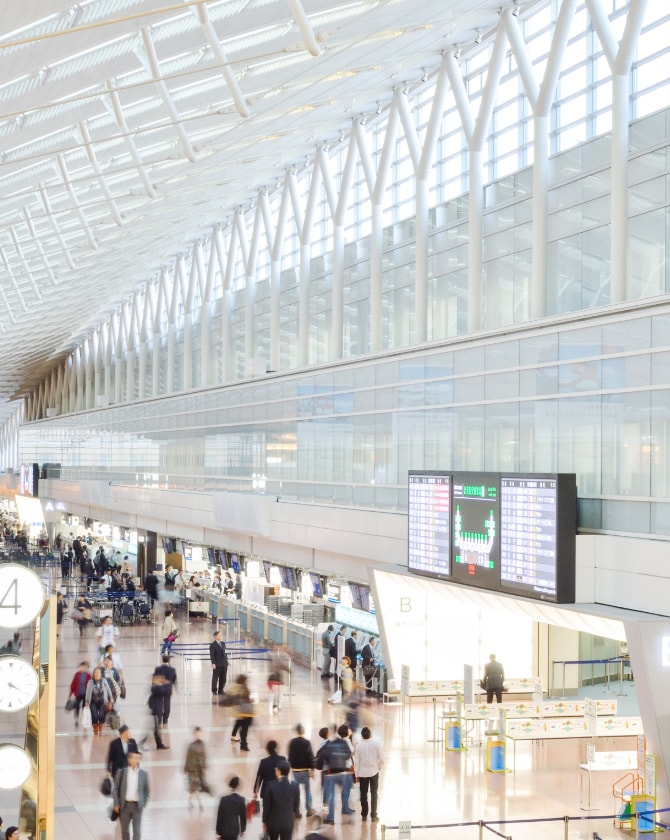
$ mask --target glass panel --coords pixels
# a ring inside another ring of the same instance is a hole
[[[602,421],[603,469],[602,490],[603,494],[644,496],[648,496],[650,491],[650,396],[648,392],[643,394],[631,393],[602,396]]]

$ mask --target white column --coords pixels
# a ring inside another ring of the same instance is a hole
[[[371,207],[371,227],[370,292],[369,296],[370,304],[369,347],[361,347],[361,352],[379,352],[382,348],[382,295],[381,290],[382,282],[383,242],[383,215],[382,208],[378,203],[372,202]],[[363,330],[359,330],[359,334],[363,334]]]
[[[629,73],[612,75],[612,92],[613,96],[612,113],[611,150],[611,303],[621,303],[627,299],[626,281],[627,275],[628,233],[628,214],[627,191],[628,167]]]
[[[532,240],[533,258],[530,297],[530,314],[533,319],[543,318],[547,313],[547,286],[546,282],[547,268],[548,197],[549,175],[548,159],[549,153],[548,116],[544,114],[536,114],[534,118],[534,154],[533,177],[533,236]]]
[[[344,230],[342,224],[335,224],[333,231],[333,261],[331,303],[331,329],[329,353],[329,361],[334,361],[342,357],[343,341],[343,285],[344,263]]]
[[[427,311],[428,289],[428,242],[429,228],[428,187],[427,179],[417,178],[416,185],[416,262],[414,311],[415,315],[414,334],[414,343],[424,343],[427,339],[427,329],[428,315]]]
[[[468,245],[469,261],[468,288],[468,328],[471,333],[481,330],[483,324],[482,301],[483,270],[482,249],[482,232],[483,194],[482,149],[470,148],[469,194],[469,241]]]

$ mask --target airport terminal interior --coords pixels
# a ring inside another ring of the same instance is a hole
[[[248,794],[264,742],[274,734],[282,745],[301,721],[311,737],[345,710],[327,700],[336,688],[320,674],[320,627],[329,620],[377,637],[377,683],[362,712],[385,747],[379,823],[335,820],[336,837],[473,838],[479,827],[435,828],[454,822],[570,817],[568,836],[619,837],[641,820],[611,818],[654,805],[661,829],[670,800],[670,570],[670,6],[645,0],[191,0],[174,5],[158,0],[4,3],[0,39],[0,501],[6,529],[0,549],[0,640],[22,608],[4,563],[12,560],[34,569],[50,598],[63,587],[71,609],[84,581],[61,577],[60,557],[77,535],[117,553],[140,591],[153,568],[163,577],[171,559],[184,575],[202,575],[203,609],[179,593],[183,645],[205,645],[217,621],[231,640],[256,648],[285,647],[293,667],[277,713],[269,707],[266,656],[234,658],[233,671],[247,672],[258,699],[248,754],[229,739],[230,713],[208,696],[208,662],[174,652],[180,679],[163,751],[144,752],[153,790],[143,836],[212,837],[216,796],[189,810],[181,770],[193,724],[206,732],[214,793],[237,771]],[[54,639],[51,604],[37,625],[20,626],[27,679],[42,679],[26,712],[0,710],[0,816],[26,839],[116,837],[99,788],[109,734],[85,735],[63,710],[73,669],[94,654],[94,626],[82,635],[68,617]],[[122,622],[119,648],[129,680],[121,712],[135,734],[147,725],[145,700],[160,644],[163,601],[149,618]],[[506,721],[480,709],[479,680],[492,652],[507,667]],[[241,575],[242,599],[210,593],[215,571]],[[520,822],[500,830],[501,837],[537,837],[537,826]],[[561,820],[541,827],[546,837],[565,836]],[[13,788],[21,764],[32,780]],[[316,828],[300,819],[298,838]]]

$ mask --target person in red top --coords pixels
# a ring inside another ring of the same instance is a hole
[[[74,711],[74,726],[78,726],[79,711],[85,702],[86,691],[88,683],[91,679],[91,675],[89,671],[89,663],[83,660],[80,664],[79,669],[75,674],[70,685],[70,695],[75,698],[76,704]]]

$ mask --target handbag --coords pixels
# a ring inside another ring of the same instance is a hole
[[[77,706],[77,698],[71,694],[68,698],[65,704],[65,712],[73,711]]]
[[[112,709],[107,714],[105,720],[106,725],[111,729],[115,730],[120,728],[121,724],[121,720],[120,716],[116,710]]]
[[[92,718],[90,708],[89,706],[85,706],[82,713],[82,728],[89,731],[92,727]]]
[[[122,683],[120,687],[120,698],[122,699],[126,699],[126,687],[125,683]]]
[[[111,796],[113,788],[112,781],[107,775],[103,780],[100,786],[100,791],[103,796]]]
[[[247,821],[249,821],[256,815],[260,812],[260,804],[257,798],[254,797],[247,802],[246,807],[246,813]]]

